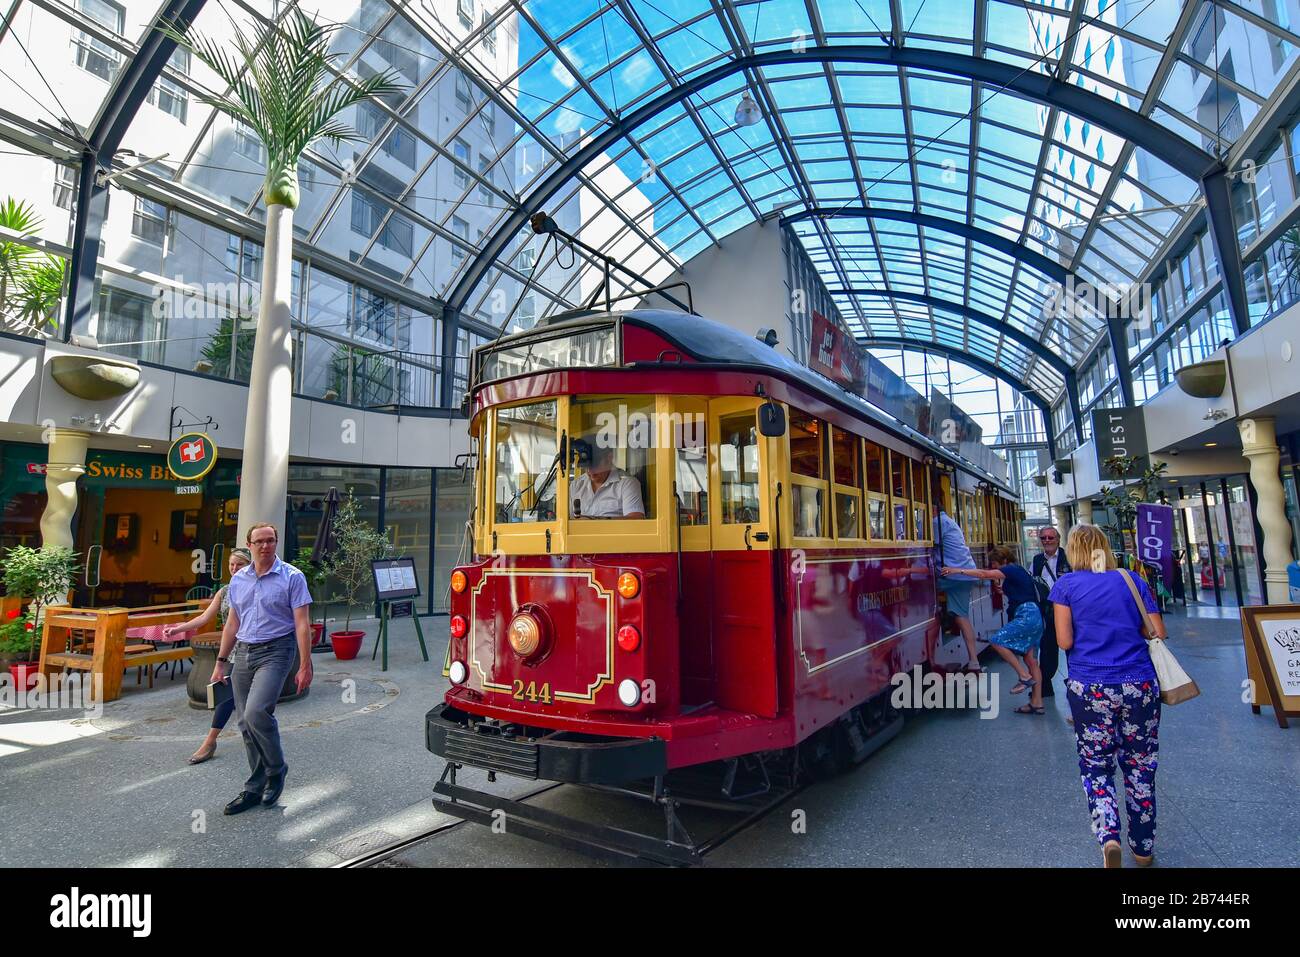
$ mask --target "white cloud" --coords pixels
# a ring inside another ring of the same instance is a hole
[[[620,72],[623,83],[635,88],[639,87],[651,71],[652,65],[649,57],[643,53],[634,56]]]
[[[579,127],[582,116],[575,111],[561,107],[557,112],[554,122],[555,127],[558,132],[562,134],[571,132]]]
[[[550,72],[553,78],[567,89],[573,89],[576,85],[576,81],[560,60],[556,59],[551,68]]]

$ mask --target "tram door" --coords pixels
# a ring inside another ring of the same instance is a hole
[[[710,401],[709,432],[711,471],[711,499],[718,507],[711,509],[713,580],[712,623],[716,704],[724,708],[775,718],[778,706],[771,505],[767,494],[768,442],[758,431],[756,399],[729,398]]]

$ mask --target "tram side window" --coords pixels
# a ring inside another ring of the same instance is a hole
[[[751,411],[720,417],[718,438],[721,506],[721,521],[725,524],[747,524],[759,521],[759,453],[755,414]]]
[[[674,422],[676,455],[675,469],[678,513],[681,524],[689,526],[708,524],[708,451],[706,431],[702,416],[687,412],[681,414],[681,421]]]
[[[888,508],[888,479],[889,467],[888,452],[873,442],[865,441],[866,451],[865,457],[867,497],[867,514],[870,538],[887,541],[890,537],[887,518]]]
[[[898,540],[907,540],[913,537],[909,530],[910,508],[910,472],[911,460],[898,452],[891,454],[893,505],[893,520],[892,525],[893,537]]]
[[[929,520],[928,467],[922,463],[912,462],[912,507],[914,538],[919,541],[929,540]]]
[[[547,480],[556,459],[558,449],[557,408],[554,400],[497,410],[494,443],[495,477],[494,497],[496,523],[513,523],[553,520],[555,513],[556,475]]]
[[[823,461],[823,445],[825,438],[825,423],[792,408],[789,419],[789,431],[794,535],[798,537],[820,537],[826,534],[823,516],[825,500]],[[818,480],[811,483],[800,478]]]
[[[863,539],[862,518],[862,497],[860,475],[860,441],[858,437],[837,427],[832,427],[832,465],[834,485],[836,536],[842,539]]]
[[[656,435],[661,422],[653,395],[572,399],[570,405],[569,434],[586,445],[578,447],[586,457],[577,461],[577,477],[570,483],[569,494],[570,519],[654,518],[656,496],[654,487],[656,448],[667,444]]]

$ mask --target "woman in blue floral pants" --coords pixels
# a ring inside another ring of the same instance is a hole
[[[1128,827],[1128,841],[1131,851],[1140,858],[1149,858],[1153,853],[1156,816],[1155,780],[1161,703],[1159,685],[1153,680],[1131,683],[1088,683],[1068,679],[1066,685],[1075,728],[1080,770],[1096,837],[1101,844],[1120,841],[1120,825],[1116,791],[1113,777],[1117,758],[1124,777]]]
[[[1133,580],[1136,597],[1125,580],[1129,573],[1116,569],[1114,557],[1104,533],[1093,525],[1078,525],[1070,533],[1065,553],[1075,571],[1062,575],[1051,589],[1058,647],[1068,655],[1067,698],[1072,711],[1080,771],[1096,839],[1101,846],[1105,867],[1121,867],[1120,820],[1113,776],[1117,759],[1124,777],[1129,847],[1139,867],[1152,864],[1156,821],[1155,781],[1161,711],[1160,690],[1143,631],[1144,611],[1155,637],[1167,635],[1153,595],[1140,579]]]

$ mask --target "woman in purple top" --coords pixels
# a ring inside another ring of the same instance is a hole
[[[1048,596],[1054,607],[1058,647],[1068,655],[1067,697],[1072,711],[1081,774],[1096,836],[1102,847],[1105,867],[1119,867],[1121,855],[1119,814],[1113,778],[1117,758],[1124,773],[1129,846],[1138,865],[1145,866],[1152,862],[1156,818],[1155,775],[1157,764],[1160,691],[1143,633],[1143,618],[1103,532],[1094,525],[1078,525],[1070,531],[1065,554],[1074,571],[1060,577]],[[1133,578],[1158,637],[1165,638],[1165,628],[1153,596],[1141,579]]]

